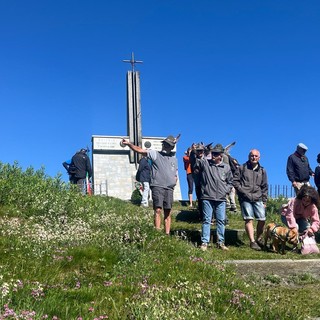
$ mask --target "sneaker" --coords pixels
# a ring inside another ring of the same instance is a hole
[[[237,210],[237,208],[236,207],[232,207],[231,206],[230,211],[236,212]]]
[[[256,243],[258,242],[253,241],[255,242],[251,242],[250,244],[250,248],[254,250],[259,251],[261,250],[261,247]]]
[[[229,248],[224,245],[224,243],[219,243],[218,245],[217,243],[217,248],[224,251],[229,251]]]
[[[200,247],[200,248],[202,251],[206,251],[208,246],[206,243],[202,243]]]
[[[262,240],[261,239],[257,239],[256,242],[260,247],[260,248],[264,248],[264,244]]]

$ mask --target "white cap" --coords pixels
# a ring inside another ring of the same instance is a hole
[[[300,144],[299,142],[298,147],[305,150],[308,150],[308,148],[305,144],[301,143]]]

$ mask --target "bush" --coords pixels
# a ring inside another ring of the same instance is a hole
[[[131,197],[131,202],[134,204],[140,205],[142,198],[141,192],[137,189],[135,189],[132,194]]]

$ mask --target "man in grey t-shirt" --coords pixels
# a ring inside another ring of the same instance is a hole
[[[135,145],[124,139],[122,140],[122,144],[127,146],[134,151],[144,156],[146,156],[152,161],[151,172],[151,178],[150,187],[152,191],[152,195],[154,214],[154,224],[156,229],[161,229],[161,213],[163,208],[164,214],[164,225],[165,233],[169,235],[171,226],[171,212],[173,201],[173,193],[177,180],[177,169],[178,171],[177,159],[172,152],[175,146],[177,139],[172,136],[169,136],[162,141],[162,149],[160,152],[151,149],[145,150],[140,147]]]

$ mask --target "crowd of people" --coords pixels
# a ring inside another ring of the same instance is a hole
[[[268,182],[267,171],[260,163],[260,152],[256,149],[249,150],[248,159],[244,164],[239,164],[236,159],[232,158],[227,147],[225,148],[219,143],[214,146],[200,142],[192,144],[185,153],[183,160],[188,186],[188,199],[190,208],[194,208],[193,193],[195,189],[197,208],[202,225],[201,236],[201,249],[206,251],[210,242],[212,220],[216,223],[217,248],[225,251],[230,250],[225,244],[226,209],[236,214],[237,210],[236,194],[237,195],[246,233],[250,241],[250,248],[254,250],[261,250],[264,245],[262,239],[266,218],[266,207],[268,196]],[[149,207],[150,189],[154,213],[154,225],[156,229],[161,230],[162,211],[164,218],[164,231],[169,236],[171,227],[171,211],[174,199],[173,195],[177,179],[178,161],[173,151],[178,140],[171,135],[162,141],[162,150],[158,151],[148,148],[144,149],[124,139],[121,143],[141,155],[136,178],[142,185],[142,195],[141,206]],[[320,153],[317,158],[318,165],[314,172],[311,168],[306,153],[308,149],[305,144],[299,143],[294,153],[288,157],[286,170],[288,178],[294,188],[296,197],[290,200],[281,213],[281,220],[288,228],[311,236],[319,230],[319,216],[318,212],[320,185]],[[77,185],[81,191],[85,193],[86,180],[92,176],[92,169],[86,149],[81,149],[71,159],[62,163],[69,175],[70,182]],[[314,177],[317,192],[310,184],[310,177]],[[256,229],[254,229],[254,220],[257,220]]]
[[[220,144],[214,145],[210,144],[206,145],[202,142],[192,144],[186,151],[183,157],[183,162],[187,180],[189,207],[194,208],[193,193],[195,189],[197,208],[199,218],[202,222],[201,241],[201,250],[207,250],[210,239],[212,220],[216,223],[217,248],[225,251],[229,250],[225,243],[225,226],[227,221],[226,212],[227,208],[234,213],[238,210],[235,198],[237,194],[241,213],[245,226],[245,230],[250,241],[250,248],[254,250],[261,250],[264,245],[262,239],[266,218],[266,207],[268,195],[268,184],[267,171],[260,163],[260,152],[256,149],[249,150],[248,159],[245,163],[240,165],[236,160],[230,156],[229,151]],[[309,180],[313,175],[319,192],[320,187],[320,153],[317,160],[319,164],[314,173],[311,169],[306,154],[307,148],[304,144],[299,143],[295,152],[287,158],[287,174],[296,192],[296,197],[289,202],[288,209],[282,211],[282,222],[290,228],[312,235],[319,230],[319,218],[318,213],[319,195],[311,186]],[[177,163],[172,151],[176,142],[174,137],[170,136],[162,141],[162,151],[158,152],[140,148],[123,139],[123,143],[132,149],[153,161],[160,158],[163,165],[159,166],[155,163],[150,166],[151,170],[150,184],[152,192],[155,214],[155,228],[160,229],[160,219],[161,209],[164,213],[165,233],[170,234],[171,213],[174,185],[173,181],[177,179]],[[171,175],[170,180],[164,179],[159,184],[159,176],[166,177],[170,171]],[[254,230],[254,220],[256,220],[256,230]],[[169,192],[171,201],[166,198]],[[153,180],[153,171],[157,179]],[[159,194],[164,194],[160,199]]]

